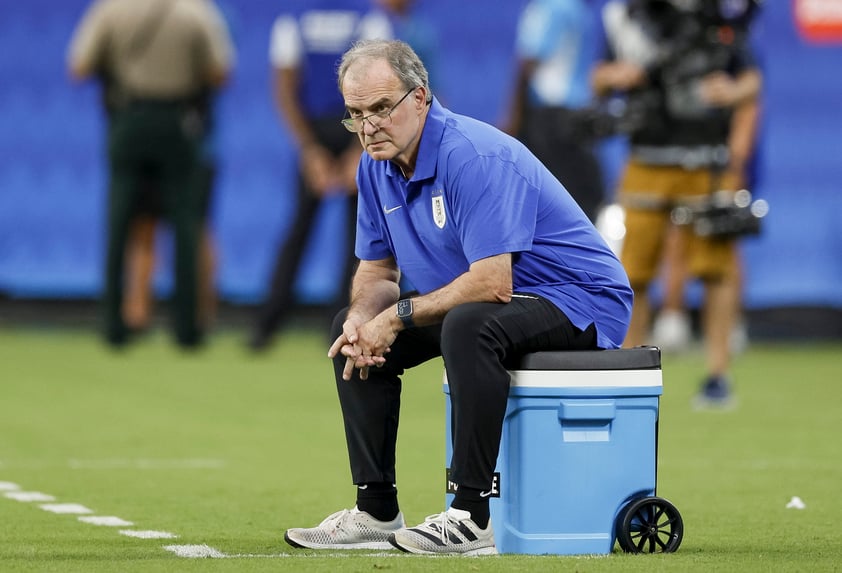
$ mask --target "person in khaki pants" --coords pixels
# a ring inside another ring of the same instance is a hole
[[[763,81],[748,42],[748,30],[756,2],[746,2],[740,11],[714,2],[715,12],[666,0],[635,0],[627,2],[609,1],[603,8],[602,17],[609,54],[592,72],[593,89],[599,96],[622,91],[636,119],[631,126],[629,160],[617,195],[626,212],[626,230],[621,257],[635,294],[630,329],[623,346],[633,347],[645,343],[650,321],[648,287],[658,271],[669,235],[672,208],[702,201],[715,191],[736,184],[734,173],[742,174],[756,119],[756,102]],[[704,327],[708,370],[697,397],[697,404],[721,406],[731,404],[730,361],[730,335],[739,307],[736,240],[696,236],[686,227],[678,233],[678,244],[689,275],[701,279],[705,292]]]
[[[200,146],[204,135],[203,99],[226,80],[233,61],[233,50],[224,21],[212,2],[201,0],[154,0],[146,3],[133,0],[97,0],[86,10],[73,35],[68,56],[70,73],[76,80],[98,77],[103,83],[108,123],[109,200],[107,225],[108,233],[104,288],[105,338],[112,347],[127,344],[130,332],[122,316],[125,251],[129,229],[143,194],[150,192],[150,182],[160,191],[165,214],[173,228],[175,243],[175,284],[173,307],[175,338],[182,347],[195,347],[202,342],[202,331],[197,318],[197,257],[202,218],[199,179]]]

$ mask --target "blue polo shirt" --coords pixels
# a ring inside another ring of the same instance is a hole
[[[377,260],[393,257],[412,285],[422,294],[441,288],[468,270],[473,261],[504,253],[513,253],[513,286],[516,293],[541,295],[556,304],[580,330],[596,324],[600,348],[617,348],[624,339],[630,317],[632,294],[624,268],[563,186],[521,143],[487,124],[449,111],[433,100],[423,131],[413,178],[406,180],[398,167],[388,161],[376,161],[364,153],[357,175],[359,193],[356,253],[361,260]]]

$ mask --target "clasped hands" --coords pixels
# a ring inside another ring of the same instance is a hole
[[[333,343],[328,352],[328,357],[333,358],[340,354],[346,357],[346,362],[343,372],[343,380],[350,380],[355,368],[360,370],[359,376],[361,380],[367,380],[370,367],[382,367],[386,361],[385,355],[390,351],[397,334],[393,329],[388,319],[382,313],[366,323],[353,319],[346,320],[343,325],[343,332]]]

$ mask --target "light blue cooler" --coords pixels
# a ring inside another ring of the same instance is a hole
[[[613,551],[618,515],[632,500],[654,495],[656,483],[658,411],[662,385],[660,350],[652,346],[617,350],[540,352],[525,356],[518,370],[511,371],[512,379],[490,508],[499,553],[540,554],[605,554]],[[452,451],[449,387],[445,375],[446,411],[446,459],[449,463]],[[453,487],[448,472],[446,504],[452,502]]]

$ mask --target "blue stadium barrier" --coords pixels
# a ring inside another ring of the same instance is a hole
[[[764,124],[757,165],[756,195],[769,200],[770,208],[761,237],[746,241],[744,251],[747,270],[746,303],[749,308],[759,309],[779,307],[842,307],[842,290],[838,286],[842,280],[842,188],[842,163],[838,160],[842,151],[839,135],[842,131],[842,116],[838,111],[842,95],[842,77],[833,71],[842,57],[842,40],[829,44],[808,43],[797,32],[791,2],[765,2],[761,17],[764,57]]]
[[[0,94],[0,294],[18,297],[98,297],[101,287],[105,192],[103,119],[96,85],[72,86],[65,71],[65,53],[73,28],[88,2],[84,0],[0,0],[0,72],[6,80]],[[842,44],[810,44],[800,37],[793,22],[793,2],[765,2],[760,21],[765,83],[763,128],[756,165],[755,195],[768,199],[771,208],[761,236],[743,242],[746,271],[746,305],[753,310],[786,306],[842,306],[842,227],[838,220],[842,212],[840,145],[842,78],[835,70],[842,59]],[[222,298],[232,302],[256,302],[264,293],[276,252],[293,212],[296,151],[272,105],[268,53],[269,34],[279,3],[222,1],[237,43],[239,66],[230,85],[218,102],[220,171],[212,218],[221,260],[218,281]],[[418,5],[424,17],[438,25],[440,51],[434,91],[449,108],[495,124],[501,120],[512,89],[515,22],[523,1],[495,3],[493,11],[482,1],[425,0]],[[324,303],[338,293],[339,264],[333,229],[341,219],[344,203],[331,201],[319,216],[318,232],[308,247],[295,290],[301,302]],[[613,143],[605,148],[609,180],[615,182],[623,148]],[[160,294],[167,292],[171,283],[168,265],[162,264],[155,283]],[[160,244],[166,260],[167,239]]]

